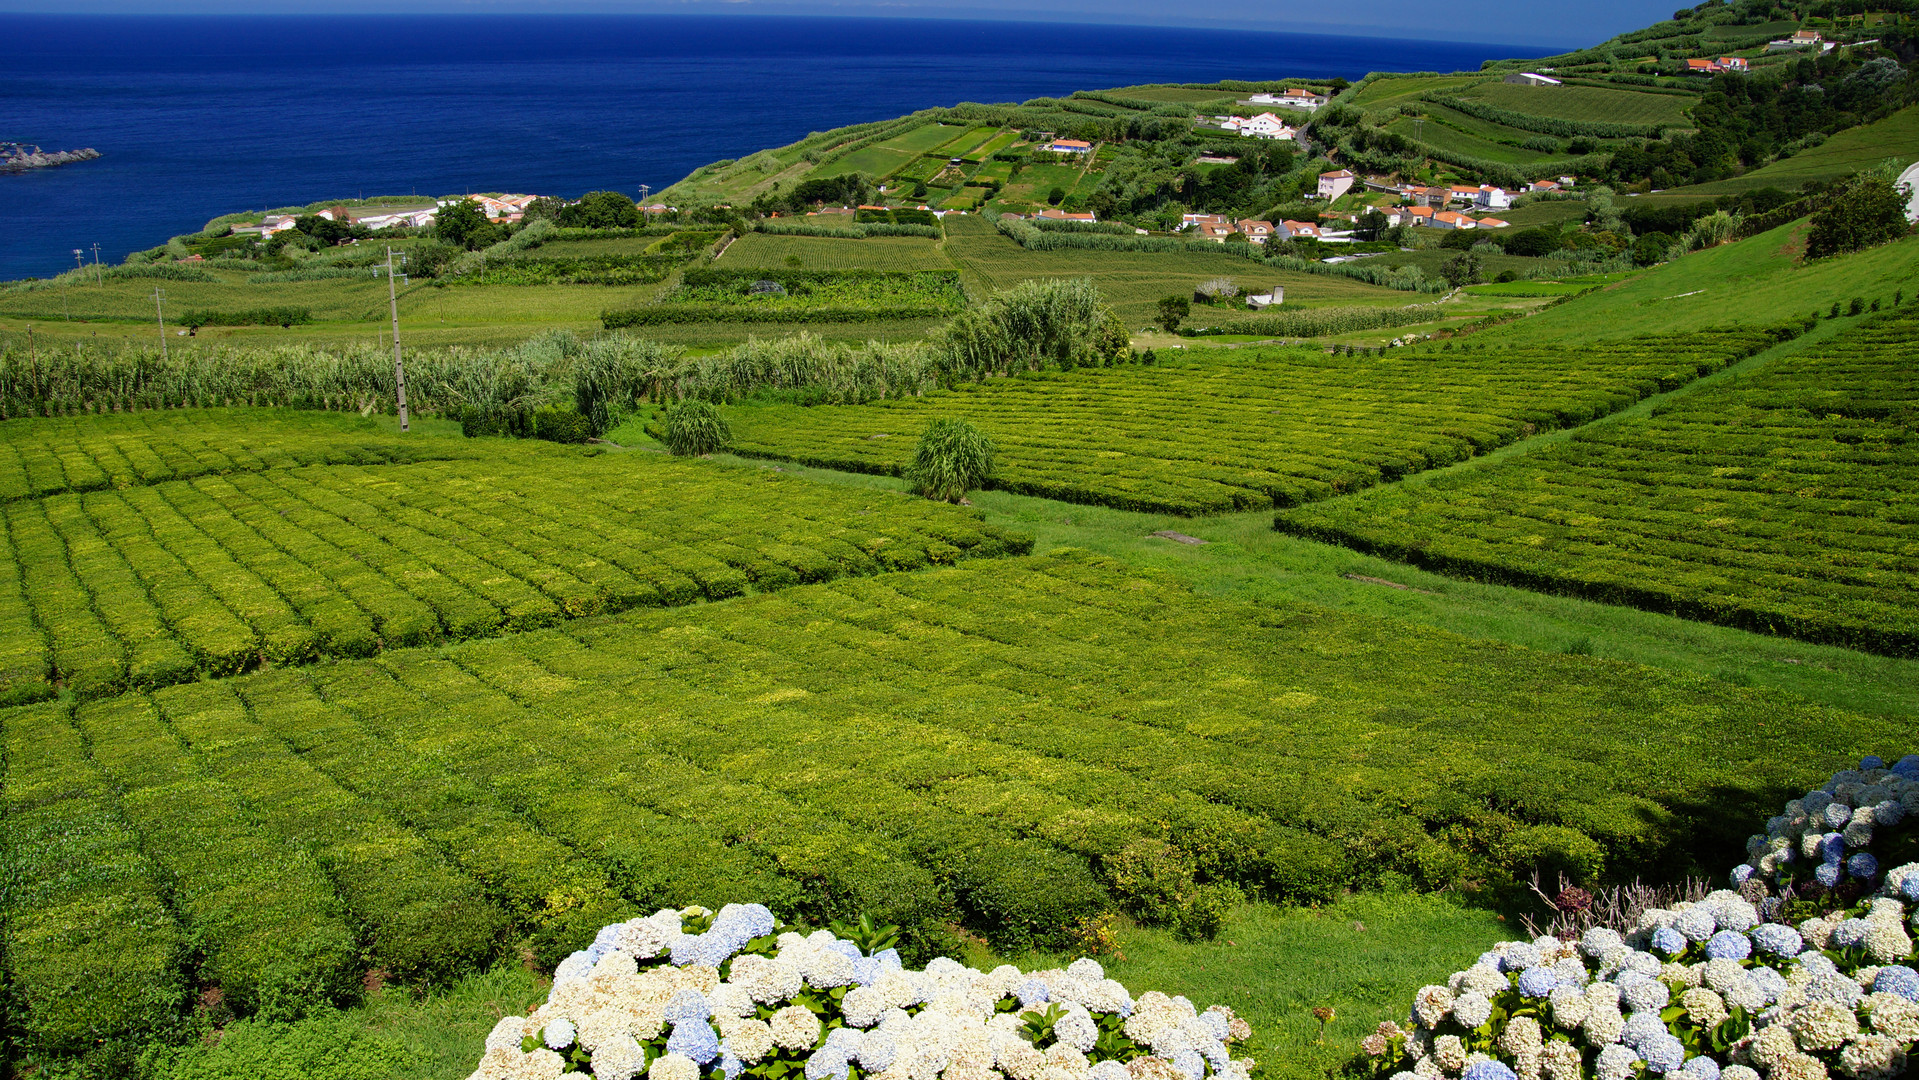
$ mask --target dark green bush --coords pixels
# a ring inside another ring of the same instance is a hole
[[[532,435],[537,438],[560,443],[583,443],[595,436],[591,419],[570,407],[550,406],[532,412]]]

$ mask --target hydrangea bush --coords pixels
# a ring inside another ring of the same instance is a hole
[[[1421,988],[1404,1025],[1386,1022],[1361,1042],[1364,1069],[1380,1080],[1632,1080],[1669,1075],[1678,1080],[1820,1080],[1835,1074],[1860,1080],[1889,1080],[1904,1074],[1919,1038],[1919,966],[1911,931],[1919,908],[1919,862],[1906,861],[1881,874],[1887,853],[1907,851],[1911,833],[1898,828],[1919,805],[1919,755],[1890,767],[1872,756],[1791,804],[1748,844],[1753,861],[1732,871],[1730,888],[1697,900],[1644,911],[1630,928],[1592,928],[1573,941],[1550,936],[1501,943],[1443,984]]]
[[[1093,960],[1083,958],[1063,969],[1022,972],[1007,964],[986,973],[940,957],[921,970],[906,969],[883,935],[864,925],[848,940],[823,929],[806,934],[785,927],[762,905],[728,905],[716,913],[699,908],[669,911],[603,928],[590,949],[574,953],[557,967],[548,1000],[529,1016],[503,1018],[488,1037],[485,1054],[471,1080],[633,1080],[862,1080],[1247,1080],[1252,1060],[1232,1058],[1229,1048],[1251,1030],[1224,1005],[1200,1011],[1186,998],[1148,991],[1136,999]]]

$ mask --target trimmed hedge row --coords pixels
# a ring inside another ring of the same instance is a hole
[[[1909,310],[1862,326],[1800,354],[1774,361],[1748,378],[1685,397],[1638,421],[1598,427],[1561,445],[1412,491],[1378,491],[1352,501],[1280,514],[1275,527],[1453,573],[1890,655],[1919,656],[1919,606],[1911,589],[1914,544],[1919,542],[1919,450],[1906,423],[1919,407],[1909,352],[1919,321]]]
[[[0,723],[0,760],[5,762],[5,782],[0,784],[0,859],[8,871],[0,877],[0,924],[9,979],[0,1000],[7,1012],[9,1033],[30,1062],[80,1056],[125,1064],[133,1042],[169,1028],[189,993],[181,968],[188,945],[164,898],[162,872],[140,849],[139,839],[124,819],[110,786],[90,760],[80,736],[56,705],[11,710]]]
[[[191,328],[203,326],[264,326],[279,325],[285,327],[312,323],[311,308],[292,306],[252,308],[229,312],[210,311],[202,309],[190,310],[180,317],[179,324]]]
[[[1498,107],[1482,101],[1435,93],[1421,95],[1421,100],[1440,105],[1495,124],[1566,138],[1585,137],[1610,138],[1641,138],[1655,136],[1670,125],[1634,124],[1577,120],[1532,115]]]
[[[650,604],[678,604],[889,568],[893,557],[944,549],[962,511],[892,496],[877,515],[871,495],[842,494],[754,472],[713,474],[665,460],[565,456],[517,443],[484,464],[464,462],[422,472],[391,469],[276,470],[18,502],[3,507],[17,595],[0,588],[0,657],[12,658],[6,692],[17,700],[47,696],[58,679],[83,698],[228,674],[256,666],[369,655],[383,648],[545,626],[558,620]],[[743,510],[764,505],[770,480],[792,511],[812,523],[801,540]],[[992,555],[1025,548],[1021,537],[979,525],[959,555]],[[583,493],[561,498],[553,484]]]
[[[1545,429],[1577,426],[1724,366],[1776,342],[1770,331],[1733,330],[1577,346],[1525,346],[1499,349],[1403,348],[1375,358],[1329,357],[1318,349],[1217,352],[1198,359],[987,380],[921,396],[842,406],[743,406],[728,410],[736,453],[864,472],[898,474],[912,451],[913,437],[932,419],[962,415],[980,425],[995,440],[998,466],[991,486],[1024,494],[1159,513],[1211,514],[1313,502],[1468,458]]]

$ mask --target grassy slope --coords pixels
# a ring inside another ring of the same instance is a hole
[[[1608,336],[1659,332],[1669,327],[1755,324],[1802,316],[1856,296],[1889,299],[1896,288],[1912,289],[1912,278],[1919,265],[1919,235],[1848,257],[1805,263],[1798,262],[1806,223],[1801,221],[1728,245],[1693,253],[1562,306],[1484,333],[1487,340],[1571,341],[1591,337],[1599,327]]]
[[[1688,201],[1725,194],[1732,194],[1771,186],[1796,191],[1808,180],[1833,180],[1864,169],[1874,168],[1890,157],[1902,168],[1919,158],[1919,105],[1902,110],[1881,121],[1835,134],[1821,145],[1734,178],[1711,183],[1667,190],[1655,196],[1663,201]]]
[[[1638,93],[1630,90],[1582,86],[1534,87],[1509,84],[1497,80],[1484,82],[1460,92],[1455,96],[1481,101],[1500,108],[1535,116],[1616,123],[1681,125],[1686,121],[1686,111],[1695,99],[1667,94]]]

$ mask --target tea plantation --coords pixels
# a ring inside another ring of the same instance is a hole
[[[1919,564],[1913,557],[1919,537],[1919,450],[1912,428],[1919,392],[1911,354],[1919,318],[1907,312],[1875,320],[1794,355],[1781,357],[1734,383],[1680,398],[1647,418],[1596,425],[1558,446],[1437,479],[1417,489],[1388,489],[1279,515],[1277,527],[1300,535],[1340,542],[1448,572],[1508,582],[1894,655],[1919,656]]]
[[[1732,363],[1799,331],[1796,325],[1773,330],[1726,330],[1571,347],[1424,348],[1371,357],[1329,357],[1319,350],[1217,351],[1153,366],[1073,371],[959,385],[953,392],[846,407],[743,406],[732,411],[737,452],[856,471],[897,473],[921,430],[934,418],[961,416],[976,422],[995,439],[1001,463],[993,484],[1003,489],[1070,501],[1183,514],[1215,513],[1313,501],[1467,458],[1545,429],[1578,425]]]
[[[488,457],[386,467],[254,469],[135,487],[16,501],[2,506],[9,554],[0,591],[0,693],[13,702],[50,695],[56,683],[83,697],[232,673],[261,663],[284,664],[547,625],[556,620],[643,605],[676,605],[836,577],[1025,551],[1031,543],[940,505],[883,492],[856,492],[790,481],[761,470],[703,468],[650,455],[609,458],[495,442]],[[182,422],[174,430],[203,438],[207,456],[219,454],[221,428]],[[245,445],[257,423],[236,425],[233,447]],[[769,501],[783,507],[777,518],[763,514]]]
[[[951,949],[955,923],[1005,946],[1051,941],[1073,920],[1161,888],[1244,891],[1307,901],[1391,877],[1437,888],[1501,867],[1682,866],[1744,822],[1720,809],[1761,807],[1808,762],[1827,763],[1900,735],[1894,725],[1652,669],[1537,653],[1320,609],[1220,603],[1120,565],[1068,554],[811,585],[690,609],[629,612],[516,635],[93,700],[24,706],[5,716],[12,992],[26,1045],[49,1054],[163,1026],[192,986],[216,985],[238,1009],[282,1016],[353,997],[367,968],[426,983],[475,969],[521,938],[548,964],[614,917],[664,904],[758,899],[815,920],[864,912],[904,927],[911,953]],[[1152,867],[1146,881],[1113,872],[1129,860]]]

